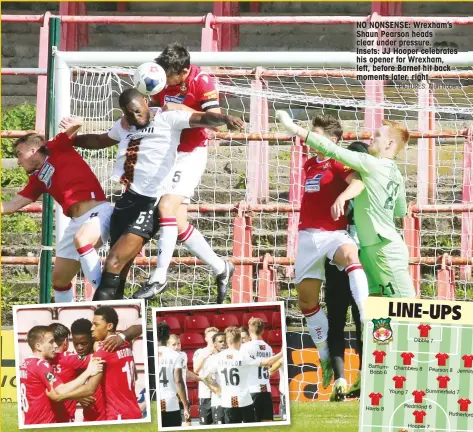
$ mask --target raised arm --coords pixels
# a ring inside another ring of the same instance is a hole
[[[196,374],[198,374],[202,368],[205,362],[210,356],[213,353],[211,352],[206,356],[202,356],[201,357],[200,352],[198,356],[193,358],[193,369]]]
[[[208,111],[204,113],[202,112],[196,112],[191,115],[189,122],[191,127],[216,127],[225,125],[231,130],[242,128],[244,124],[243,120],[237,117],[231,116],[226,115],[215,112]]]
[[[76,136],[73,145],[76,147],[87,149],[102,149],[110,147],[117,144],[119,141],[111,138],[107,133],[102,134],[84,134]],[[78,117],[66,117],[61,120],[59,127],[63,129],[67,135],[69,130],[71,134],[70,137],[74,136],[83,124],[83,120]]]
[[[25,197],[21,195],[17,194],[10,201],[4,202],[1,203],[1,214],[9,214],[14,213],[20,209],[33,202],[33,200]]]
[[[103,348],[105,351],[112,352],[119,348],[123,344],[125,340],[130,342],[142,335],[143,329],[141,325],[132,325],[127,329],[119,335],[115,335],[108,338],[103,342]]]
[[[277,111],[276,116],[286,130],[295,136],[299,136],[308,146],[324,154],[363,174],[367,174],[372,170],[377,168],[378,164],[377,158],[365,153],[359,153],[340,147],[327,138],[296,125],[286,111]]]

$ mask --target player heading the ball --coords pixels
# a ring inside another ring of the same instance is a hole
[[[160,197],[159,187],[170,172],[174,164],[182,130],[195,127],[213,127],[225,125],[230,129],[237,129],[243,126],[243,121],[236,117],[210,112],[169,111],[163,112],[152,112],[149,108],[147,98],[135,89],[127,89],[119,95],[119,104],[126,119],[130,126],[129,130],[123,128],[119,119],[107,134],[87,134],[76,137],[74,146],[90,149],[103,149],[119,143],[116,162],[113,172],[113,178],[117,179],[126,187],[126,191],[116,203],[111,219],[110,230],[111,248],[105,263],[101,282],[94,296],[94,301],[100,301],[123,297],[126,278],[133,261],[145,243],[151,239],[158,231],[157,203]],[[143,287],[134,294],[134,298],[151,299],[165,289],[166,285],[151,289]],[[159,259],[171,260],[172,252],[167,258],[160,255]]]
[[[404,217],[407,213],[404,180],[393,158],[407,145],[409,137],[407,129],[398,123],[383,119],[383,125],[377,129],[368,149],[369,154],[356,153],[335,145],[332,141],[317,133],[309,131],[295,124],[286,111],[277,111],[276,116],[286,130],[304,140],[307,145],[359,172],[365,186],[363,192],[355,198],[355,223],[360,243],[360,259],[368,279],[370,295],[379,296],[412,298],[416,295],[408,269],[408,250],[394,223],[394,217]]]
[[[208,135],[205,128],[194,128],[182,130],[175,164],[169,174],[161,184],[159,193],[162,197],[158,205],[158,210],[160,221],[160,235],[158,241],[158,249],[159,253],[157,266],[144,287],[151,292],[161,292],[167,284],[167,272],[177,241],[181,241],[188,251],[211,267],[216,278],[217,292],[217,303],[223,303],[227,295],[229,283],[234,270],[233,264],[217,256],[200,232],[188,222],[187,207],[206,168],[207,156]],[[165,47],[155,62],[164,69],[167,77],[167,86],[152,98],[151,105],[159,107],[172,106],[172,109],[221,113],[218,97],[213,78],[209,74],[190,62],[190,55],[185,47],[176,42]]]
[[[1,203],[1,214],[10,214],[37,200],[44,193],[49,193],[61,206],[64,214],[71,218],[61,240],[56,248],[56,258],[52,278],[52,283],[55,295],[55,302],[71,302],[73,298],[71,282],[81,267],[86,277],[96,289],[100,283],[101,275],[101,261],[96,249],[108,241],[110,220],[113,209],[107,201],[101,185],[89,166],[73,147],[75,135],[81,127],[83,122],[82,118],[77,118],[72,122],[60,125],[64,130],[48,142],[38,133],[29,133],[18,139],[14,144],[19,164],[29,176],[28,184],[11,201]]]

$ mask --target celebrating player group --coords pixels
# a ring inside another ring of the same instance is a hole
[[[112,307],[102,306],[95,309],[93,322],[83,318],[74,321],[69,329],[61,323],[55,323],[48,326],[37,325],[28,330],[27,339],[32,355],[24,359],[19,368],[20,402],[24,425],[43,424],[68,423],[77,421],[76,412],[79,403],[82,408],[83,422],[142,419],[144,415],[138,403],[135,393],[135,363],[130,341],[142,335],[142,325],[132,325],[123,333],[117,336],[118,317],[117,312]],[[71,335],[75,352],[69,352],[69,339]]]
[[[169,326],[164,322],[157,323],[157,336],[158,344],[156,360],[156,374],[158,382],[158,396],[162,427],[191,425],[190,405],[185,378],[198,381],[199,419],[201,425],[247,423],[273,421],[273,403],[269,378],[282,366],[282,352],[274,355],[271,347],[263,340],[264,324],[260,318],[251,318],[248,323],[249,341],[242,343],[242,329],[235,327],[227,327],[223,333],[214,327],[207,328],[204,333],[207,346],[195,351],[193,358],[193,372],[188,371],[186,354],[181,351],[179,335],[170,335]],[[180,404],[183,410],[181,414]]]

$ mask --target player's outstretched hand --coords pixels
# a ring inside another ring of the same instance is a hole
[[[93,405],[95,402],[95,398],[92,396],[88,396],[90,397],[84,397],[80,399],[78,399],[78,401],[82,407],[87,407]]]
[[[331,214],[334,221],[337,221],[340,217],[344,215],[345,209],[345,205],[346,201],[344,199],[339,196],[335,201],[331,208]]]
[[[299,126],[294,123],[293,120],[287,112],[282,110],[278,110],[277,112],[276,110],[276,117],[279,121],[283,127],[287,131],[293,136],[297,134],[299,127]]]
[[[227,116],[226,117],[226,126],[231,130],[236,130],[241,129],[243,128],[245,124],[243,120],[239,118],[234,116],[229,115]]]
[[[106,339],[102,344],[103,349],[108,352],[113,352],[117,350],[124,342],[123,338],[117,335],[115,335]]]
[[[64,117],[60,122],[59,124],[59,128],[65,130],[71,127],[82,126],[83,124],[83,118],[81,117]]]
[[[93,357],[90,361],[87,368],[87,372],[90,373],[90,376],[94,376],[98,374],[103,372],[103,366],[104,362],[102,359]]]

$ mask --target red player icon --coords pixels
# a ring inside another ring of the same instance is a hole
[[[395,389],[402,389],[405,381],[406,381],[406,377],[402,376],[394,376],[393,379],[394,382],[395,380]]]
[[[448,376],[439,376],[438,375],[437,380],[439,383],[439,388],[441,389],[445,389],[447,388],[447,384],[450,379]]]
[[[415,423],[418,424],[422,424],[424,421],[424,417],[428,414],[424,411],[419,411],[417,410],[413,412],[413,414],[415,417]]]
[[[468,412],[469,405],[471,404],[471,400],[462,398],[458,400],[458,404],[460,405],[460,412]]]
[[[420,331],[420,337],[423,338],[428,338],[429,336],[429,331],[432,329],[430,325],[426,324],[422,324],[418,326],[418,328]]]
[[[414,403],[417,404],[422,404],[423,400],[423,397],[427,394],[422,390],[416,390],[412,392],[412,394],[414,397]]]
[[[449,357],[449,355],[445,353],[438,353],[435,357],[438,361],[438,366],[446,366],[446,362]]]
[[[402,357],[404,366],[410,366],[413,358],[415,357],[413,353],[409,352],[403,352],[403,353],[399,355]]]
[[[472,368],[473,366],[473,355],[467,355],[465,354],[462,358],[463,361],[464,359],[464,368]]]
[[[371,405],[374,406],[379,406],[380,399],[383,397],[382,394],[378,393],[373,393],[369,394],[369,398],[371,399]]]
[[[372,353],[375,359],[375,364],[382,364],[384,360],[385,355],[386,357],[386,352],[384,351],[379,351],[377,350]]]

